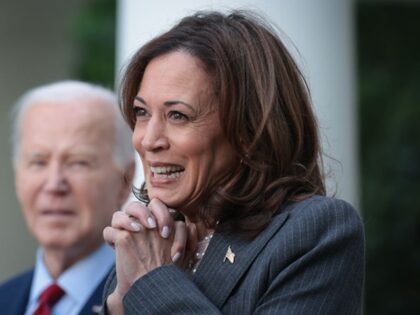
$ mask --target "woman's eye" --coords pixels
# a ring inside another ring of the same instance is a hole
[[[136,107],[133,107],[134,116],[137,117],[143,117],[147,115],[147,111],[143,108],[138,106],[134,106]]]
[[[189,120],[188,116],[177,111],[172,111],[169,113],[169,117],[174,120],[180,120],[187,121]]]

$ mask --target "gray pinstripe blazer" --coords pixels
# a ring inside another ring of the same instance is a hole
[[[292,204],[280,214],[274,217],[271,223],[258,237],[251,241],[246,241],[233,234],[215,233],[196,273],[190,276],[174,265],[160,267],[139,279],[128,292],[123,301],[126,315],[141,314],[292,314],[361,314],[364,276],[364,236],[362,222],[357,212],[346,202],[325,197],[315,196],[304,201]],[[105,290],[105,297],[112,292],[116,284],[115,271],[109,277]],[[235,254],[234,264],[224,259],[229,245]]]

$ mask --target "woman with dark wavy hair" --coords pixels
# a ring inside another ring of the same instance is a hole
[[[296,64],[274,30],[261,18],[250,12],[234,11],[228,14],[213,12],[200,12],[184,18],[170,30],[147,43],[135,54],[126,70],[121,89],[122,111],[133,132],[133,143],[142,160],[145,182],[138,191],[139,202],[131,203],[125,211],[115,213],[111,227],[104,229],[104,238],[116,249],[116,271],[110,276],[106,291],[105,312],[114,314],[361,314],[364,271],[364,245],[363,226],[357,212],[346,202],[325,196],[325,189],[318,131],[306,83]],[[183,218],[175,221],[174,216]]]

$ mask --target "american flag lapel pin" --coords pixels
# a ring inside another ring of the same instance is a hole
[[[92,312],[95,313],[99,314],[102,310],[102,305],[93,305],[92,308]]]
[[[229,245],[225,256],[223,261],[224,263],[227,259],[232,265],[234,262],[235,258],[235,254],[232,250],[230,246],[231,245]]]

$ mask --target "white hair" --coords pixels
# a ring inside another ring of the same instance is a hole
[[[70,105],[75,103],[82,98],[83,100],[90,99],[100,102],[106,106],[113,108],[114,114],[114,124],[115,128],[114,149],[113,159],[117,167],[123,170],[134,161],[134,151],[131,142],[131,131],[122,116],[118,106],[117,98],[114,92],[101,86],[79,81],[68,80],[66,81],[60,81],[31,89],[21,96],[12,108],[12,132],[11,136],[13,160],[16,164],[20,148],[20,137],[22,120],[25,112],[31,107],[42,102],[47,102],[59,105],[63,104]],[[68,101],[75,101],[74,103]]]

